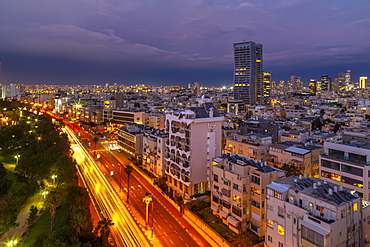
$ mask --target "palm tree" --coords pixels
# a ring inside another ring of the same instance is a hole
[[[130,174],[132,173],[133,169],[133,167],[129,165],[128,164],[125,168],[125,172],[127,173],[128,177],[128,187],[127,200],[127,204],[129,201],[130,185]]]
[[[53,231],[55,230],[56,218],[56,210],[61,204],[61,198],[59,194],[55,191],[50,193],[49,199],[48,201],[50,206],[51,222],[51,231]]]
[[[103,218],[103,219],[98,222],[97,231],[100,230],[100,236],[102,240],[103,246],[108,246],[108,239],[110,231],[110,226],[114,225],[114,224],[111,220],[104,217]]]
[[[81,206],[79,206],[73,210],[70,220],[70,224],[76,237],[79,239],[84,233],[88,232],[91,227],[91,223],[89,220],[89,215],[87,215],[87,211],[85,207],[80,205]]]

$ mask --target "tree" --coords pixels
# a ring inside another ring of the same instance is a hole
[[[130,174],[132,173],[133,169],[133,167],[129,165],[128,164],[125,168],[125,172],[127,173],[128,177],[128,187],[127,200],[127,204],[129,201],[130,185]]]
[[[12,181],[8,179],[7,180],[6,173],[7,173],[5,168],[3,164],[3,163],[0,162],[0,196],[3,195],[5,195],[11,186],[12,185]]]
[[[56,191],[51,191],[53,192],[49,193],[48,202],[50,207],[51,221],[51,231],[53,231],[55,230],[56,216],[56,210],[61,204],[61,198],[58,192]]]
[[[300,174],[301,172],[299,168],[293,165],[288,164],[284,163],[286,164],[283,164],[281,168],[285,171],[286,171],[286,177],[288,177],[294,175],[296,176]]]
[[[111,221],[111,220],[104,217],[103,218],[103,219],[98,222],[97,231],[101,230],[100,231],[100,238],[101,236],[103,246],[108,246],[108,239],[110,231],[110,227],[115,224]]]
[[[27,220],[28,225],[31,225],[36,221],[38,210],[37,206],[33,205],[31,205],[28,219]]]
[[[69,220],[69,222],[73,231],[75,236],[79,239],[86,233],[91,232],[92,228],[91,218],[89,213],[84,206],[81,205],[76,208],[74,208],[74,209]]]

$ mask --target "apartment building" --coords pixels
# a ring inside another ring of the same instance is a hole
[[[355,191],[366,201],[370,201],[370,190],[369,186],[370,180],[370,145],[360,141],[338,142],[330,141],[324,143],[324,153],[320,157],[320,174],[321,178],[324,178],[335,184],[344,186]]]
[[[310,176],[319,176],[319,156],[323,151],[323,147],[310,144],[306,144],[288,141],[286,142],[273,143],[270,147],[268,157],[268,164],[272,166],[281,167],[285,164],[294,166],[298,168],[301,174],[307,174]]]
[[[273,119],[255,117],[243,122],[242,126],[240,127],[242,134],[255,133],[261,134],[264,135],[268,135],[272,137],[272,141],[276,142],[279,141],[279,137],[278,132],[279,128],[278,126]]]
[[[163,176],[165,168],[165,152],[166,142],[168,138],[168,134],[161,130],[152,128],[148,130],[144,130],[143,135],[143,158],[142,163],[144,168],[151,172],[159,177]]]
[[[148,127],[145,126],[133,123],[126,123],[124,126],[117,129],[118,130],[117,141],[119,146],[126,152],[130,154],[139,160],[141,160],[143,152],[143,130]]]
[[[166,115],[166,130],[169,136],[166,143],[165,172],[168,176],[168,183],[171,193],[182,195],[193,195],[196,193],[202,193],[209,190],[211,171],[211,164],[214,157],[221,155],[222,145],[222,123],[224,118],[219,115],[217,109],[214,109],[213,103],[206,103],[197,107],[189,107],[182,111],[168,111]]]
[[[211,202],[211,208],[214,214],[220,217],[229,228],[237,233],[249,229],[257,235],[262,237],[265,233],[265,227],[266,223],[265,210],[266,185],[280,178],[285,177],[285,172],[276,168],[271,167],[260,161],[234,154],[225,154],[213,159],[212,173]]]
[[[294,246],[321,247],[364,246],[365,243],[369,243],[368,236],[368,223],[370,219],[369,214],[370,204],[361,200],[358,195],[345,188],[317,178],[312,178],[291,176],[273,182],[267,186],[266,212],[267,224],[266,228],[265,247],[287,247]]]
[[[259,134],[248,134],[244,135],[234,135],[226,139],[225,150],[227,153],[234,154],[238,154],[246,157],[250,157],[253,159],[257,159],[263,161],[261,162],[267,161],[269,147],[272,143],[272,137]]]

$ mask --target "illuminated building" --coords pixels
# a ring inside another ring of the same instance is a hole
[[[299,76],[291,75],[290,84],[292,86],[290,86],[292,90],[296,92],[297,91],[301,91],[303,88],[303,83],[301,82],[301,78]]]
[[[167,182],[170,189],[170,193],[175,196],[178,195],[184,196],[185,194],[189,196],[199,193],[203,193],[209,189],[211,171],[212,159],[217,156],[221,155],[222,145],[222,123],[225,119],[219,115],[218,111],[214,107],[212,103],[204,103],[202,106],[185,108],[185,110],[176,112],[168,111],[166,115],[166,131],[168,134],[168,139],[166,145],[166,159],[165,172],[168,178]]]
[[[363,76],[359,78],[359,86],[360,88],[365,89],[367,88],[367,80],[368,78],[364,76]]]
[[[370,201],[370,176],[369,178],[370,172],[370,152],[368,139],[363,138],[364,141],[356,140],[362,135],[367,134],[368,138],[368,132],[364,133],[358,132],[344,131],[344,135],[354,136],[355,139],[350,138],[346,138],[341,142],[324,142],[324,151],[325,153],[320,156],[320,174],[321,178],[324,178],[335,184],[345,186],[357,192],[365,201]]]
[[[251,41],[246,42],[234,43],[234,100],[242,100],[248,105],[253,105],[257,103],[261,103],[262,90],[263,90],[262,86],[263,82],[262,75],[262,45]]]
[[[214,214],[217,215],[235,232],[250,230],[260,237],[265,235],[266,223],[265,211],[266,195],[266,185],[280,178],[285,177],[285,172],[279,169],[268,166],[258,160],[253,159],[239,155],[233,154],[219,156],[213,159],[212,172],[213,171],[211,193],[211,208]]]
[[[311,79],[309,85],[309,91],[310,95],[316,95],[317,89],[317,80],[313,79]]]
[[[369,221],[367,218],[370,208],[368,202],[362,202],[359,196],[351,193],[349,189],[336,185],[325,180],[300,175],[299,177],[293,176],[277,180],[266,186],[267,188],[266,192],[267,196],[266,203],[266,225],[265,246],[272,247],[304,246],[308,247],[365,246],[362,244],[368,242]]]
[[[271,71],[264,71],[263,74],[263,96],[265,99],[271,97],[272,86],[271,83]]]
[[[325,74],[321,76],[321,91],[331,91],[331,86],[332,80],[331,82],[331,77]]]

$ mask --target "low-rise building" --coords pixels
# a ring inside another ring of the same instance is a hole
[[[143,135],[143,161],[142,161],[144,168],[151,172],[160,177],[164,175],[165,163],[165,150],[166,142],[168,138],[168,134],[161,130],[152,128],[147,130],[144,130]]]

